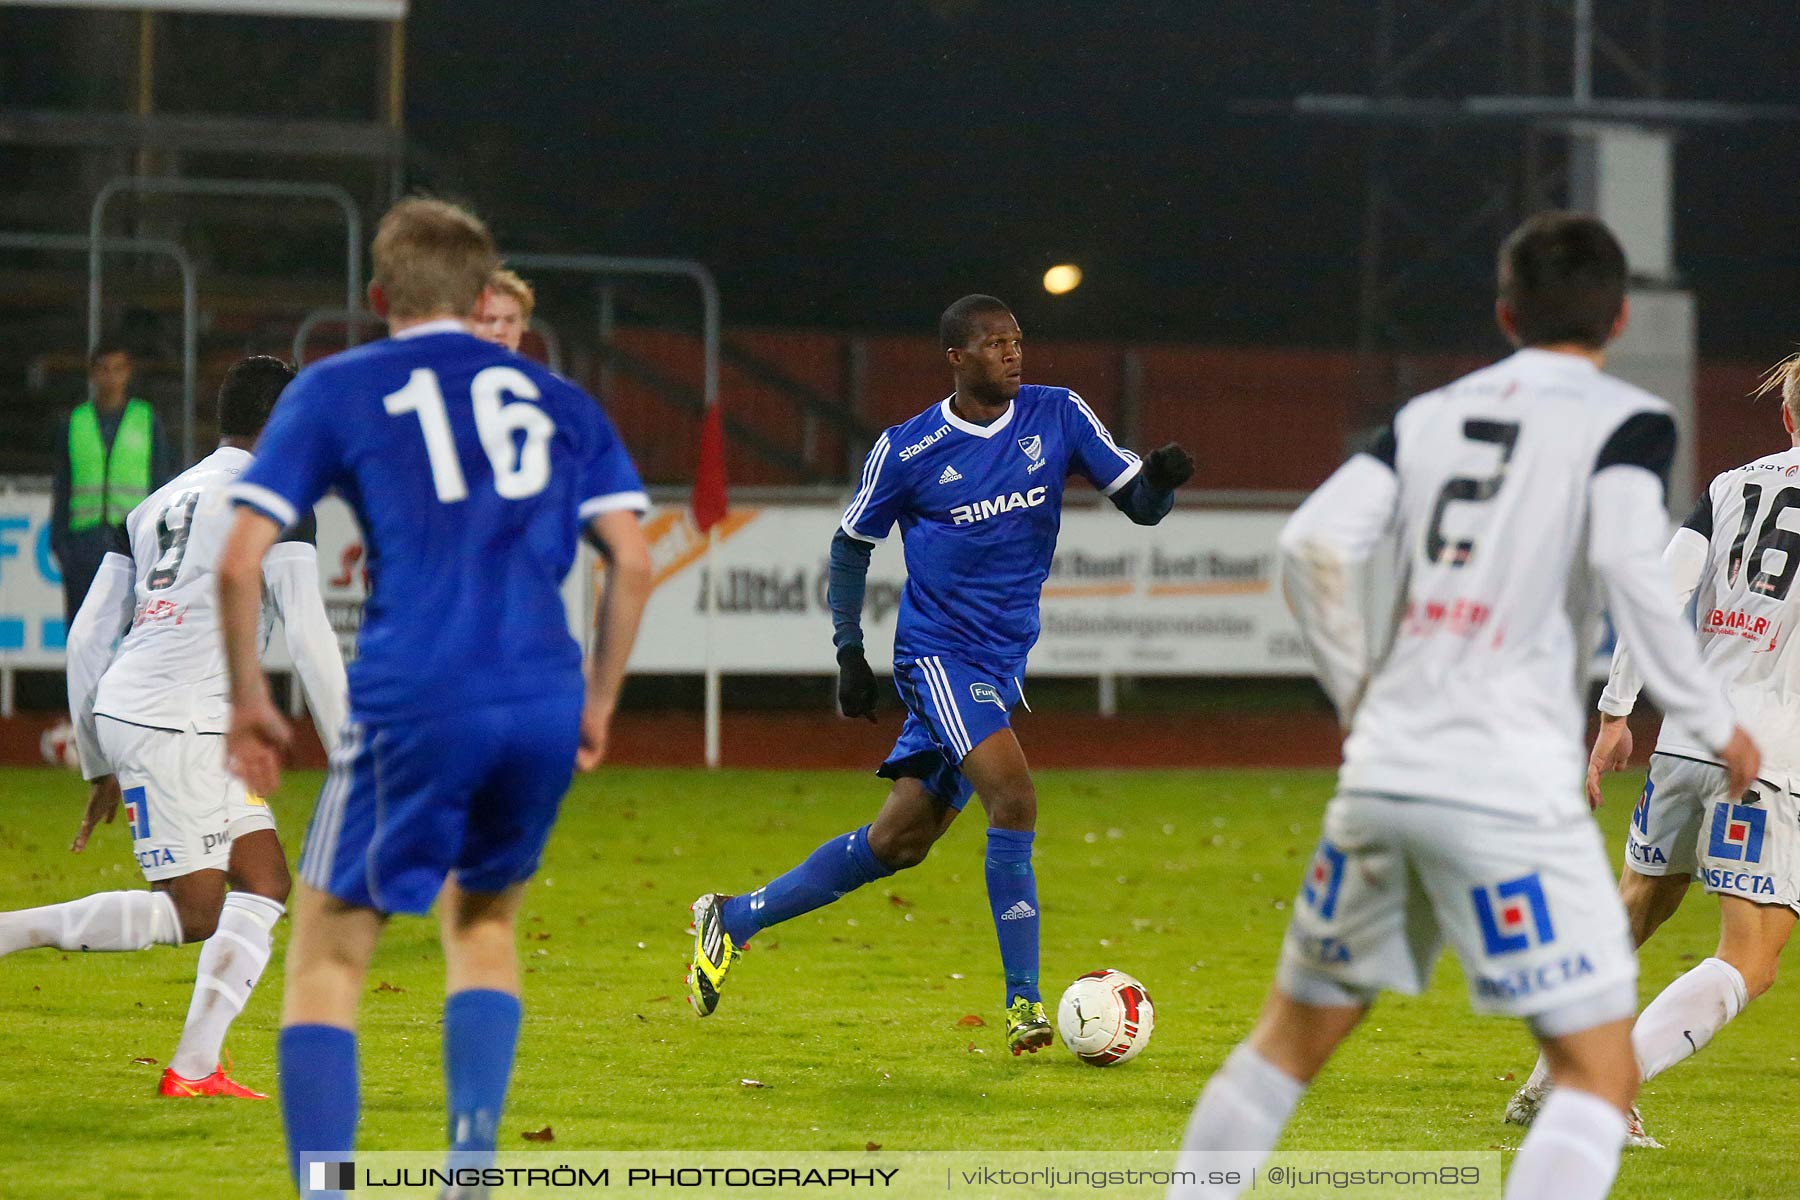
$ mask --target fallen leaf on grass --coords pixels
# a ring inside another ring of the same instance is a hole
[[[527,935],[531,940],[544,941],[549,941],[552,935],[548,932],[534,932]]]
[[[960,1027],[986,1027],[986,1022],[982,1017],[976,1014],[967,1014],[960,1018],[956,1024]]]
[[[865,1146],[865,1150],[870,1151],[877,1151],[882,1148],[882,1144],[874,1141],[868,1141]]]
[[[740,1086],[747,1088],[761,1089],[766,1086],[763,1082],[755,1079],[744,1078],[740,1080]]]
[[[378,993],[388,993],[401,994],[405,992],[405,988],[394,985],[390,982],[386,981],[379,982],[374,991]]]
[[[985,1053],[985,1050],[980,1047],[974,1042],[971,1041],[966,1048],[969,1052],[978,1054]]]
[[[672,997],[669,995],[661,995],[650,1000],[651,1003],[666,1002],[671,1001]]]
[[[888,898],[890,905],[900,908],[907,908],[912,907],[913,902],[908,900],[897,894],[890,894]]]
[[[1498,1077],[1499,1081],[1505,1081],[1507,1082],[1514,1081],[1516,1077],[1513,1072],[1508,1072]]]
[[[151,1057],[137,1057],[133,1059],[134,1064],[154,1066],[158,1064],[158,1059]]]
[[[547,1125],[540,1130],[533,1131],[529,1130],[522,1131],[521,1137],[526,1141],[545,1143],[554,1141],[554,1134],[552,1126]]]

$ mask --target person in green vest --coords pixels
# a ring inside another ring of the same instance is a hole
[[[65,601],[65,623],[73,620],[107,550],[122,534],[128,512],[174,474],[178,465],[152,404],[129,396],[133,365],[129,351],[118,342],[102,341],[90,355],[89,372],[92,399],[72,409],[56,447],[50,544],[61,570]]]

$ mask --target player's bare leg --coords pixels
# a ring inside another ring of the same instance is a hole
[[[195,987],[179,1044],[159,1083],[159,1094],[168,1097],[228,1096],[253,1099],[267,1098],[231,1080],[221,1060],[223,1044],[231,1024],[244,1009],[272,953],[272,930],[283,914],[291,883],[281,844],[273,829],[257,829],[233,840],[227,871],[203,870],[168,882],[187,940],[205,939],[197,966]]]
[[[517,915],[524,891],[522,883],[498,892],[469,891],[452,882],[439,895],[440,932],[447,967],[443,1035],[452,1168],[489,1165],[496,1151],[499,1122],[511,1074],[522,1015],[516,925]]]
[[[1716,953],[1674,980],[1640,1013],[1630,1036],[1642,1079],[1646,1081],[1697,1052],[1746,1006],[1774,984],[1779,958],[1796,922],[1795,911],[1781,905],[1760,905],[1740,896],[1720,895],[1722,932]]]
[[[1638,1072],[1630,1050],[1630,1019],[1621,1019],[1569,1034],[1541,1037],[1541,1045],[1556,1084],[1520,1148],[1508,1178],[1505,1194],[1508,1200],[1531,1200],[1552,1195],[1569,1200],[1603,1200],[1615,1177],[1638,1084]]]
[[[985,866],[987,889],[999,944],[1005,979],[1008,1046],[1015,1055],[1044,1048],[1054,1042],[1054,1031],[1039,995],[1039,907],[1032,856],[1037,808],[1035,789],[1022,748],[1010,728],[1002,728],[989,735],[964,757],[959,767],[982,801],[989,820]]]
[[[1640,948],[1678,910],[1692,883],[1691,873],[1673,873],[1659,876],[1642,874],[1628,866],[1620,874],[1619,893],[1626,912],[1634,946]],[[1549,1094],[1554,1082],[1547,1057],[1540,1053],[1527,1081],[1510,1099],[1504,1113],[1506,1122],[1529,1127]],[[1634,1109],[1631,1114],[1631,1129],[1627,1144],[1640,1148],[1658,1148],[1658,1143],[1643,1131],[1641,1117]]]
[[[1321,1005],[1302,1002],[1273,987],[1249,1037],[1237,1046],[1206,1084],[1185,1131],[1180,1160],[1183,1170],[1203,1178],[1217,1166],[1243,1169],[1243,1186],[1176,1187],[1169,1195],[1187,1200],[1222,1200],[1239,1195],[1248,1187],[1248,1171],[1272,1151],[1302,1094],[1369,1010],[1363,1004]],[[1230,1155],[1229,1159],[1207,1160],[1213,1155]]]
[[[359,1080],[355,1028],[360,997],[385,918],[373,909],[350,905],[301,881],[294,895],[292,931],[287,955],[282,1027],[279,1043],[281,1098],[292,1172],[299,1180],[302,1155],[346,1156],[353,1150],[359,1109]]]
[[[749,895],[735,896],[707,893],[692,905],[695,944],[687,979],[690,1002],[697,1016],[709,1016],[717,1007],[723,982],[748,940],[761,930],[830,904],[865,884],[919,864],[956,817],[956,810],[935,796],[917,778],[898,777],[875,820],[868,825],[822,844],[804,861]]]

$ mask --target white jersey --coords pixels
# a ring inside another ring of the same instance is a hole
[[[94,732],[95,716],[156,729],[207,734],[225,733],[229,711],[227,671],[219,623],[216,567],[236,517],[225,491],[253,461],[249,451],[224,446],[158,489],[128,515],[122,540],[108,555],[69,633],[70,710],[86,776],[94,778],[111,770]],[[331,745],[346,713],[347,689],[343,664],[319,592],[317,560],[309,518],[272,549],[264,561],[263,645],[279,616],[321,736]]]
[[[1341,789],[1461,803],[1552,824],[1584,813],[1584,671],[1598,628],[1600,583],[1619,626],[1650,652],[1642,658],[1653,692],[1710,746],[1723,747],[1734,723],[1721,688],[1702,664],[1674,600],[1659,553],[1668,526],[1660,479],[1674,451],[1675,429],[1668,405],[1573,355],[1528,349],[1406,404],[1372,452],[1355,456],[1297,511],[1281,537],[1284,586],[1323,683],[1349,725]],[[1389,534],[1398,540],[1396,600],[1380,660],[1371,662],[1354,574]]]
[[[1718,475],[1663,552],[1679,602],[1693,602],[1701,657],[1726,684],[1738,720],[1763,750],[1763,778],[1785,785],[1800,766],[1800,658],[1792,647],[1800,620],[1800,594],[1793,587],[1800,574],[1800,448],[1791,448]],[[1621,637],[1599,708],[1617,717],[1630,714],[1642,683],[1630,645]],[[1679,720],[1663,723],[1658,751],[1717,764],[1715,748]]]

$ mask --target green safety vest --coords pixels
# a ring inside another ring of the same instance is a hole
[[[104,524],[122,524],[131,510],[149,495],[152,466],[154,409],[147,401],[129,399],[121,416],[109,453],[101,433],[97,411],[91,401],[74,408],[69,421],[70,504],[69,530],[80,531]]]

